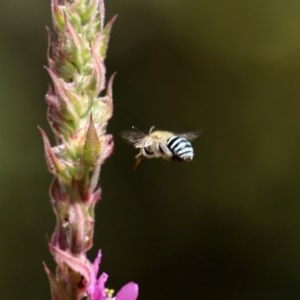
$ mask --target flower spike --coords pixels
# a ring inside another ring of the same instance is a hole
[[[96,203],[101,199],[101,189],[98,182],[102,165],[112,153],[114,144],[112,135],[106,132],[107,124],[113,113],[113,100],[112,85],[115,73],[106,82],[106,70],[104,62],[107,50],[112,27],[116,19],[114,16],[105,26],[104,21],[105,13],[104,0],[51,0],[53,32],[48,29],[47,71],[51,81],[46,97],[48,122],[53,132],[56,144],[52,146],[45,131],[39,127],[43,140],[45,154],[48,170],[54,177],[49,192],[51,203],[56,219],[56,225],[49,244],[49,249],[56,263],[56,270],[52,273],[44,263],[44,268],[50,283],[52,300],[137,300],[138,286],[131,282],[124,286],[114,295],[112,290],[106,288],[107,274],[99,271],[102,254],[100,249],[94,263],[90,262],[87,256],[87,251],[92,247],[95,221],[94,211]]]

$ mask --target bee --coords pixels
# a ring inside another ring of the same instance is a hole
[[[168,161],[191,161],[194,156],[194,151],[190,141],[194,140],[196,138],[200,135],[199,131],[183,133],[176,133],[168,131],[154,130],[155,126],[152,126],[147,134],[137,128],[133,127],[132,126],[132,130],[126,130],[121,132],[120,136],[127,142],[132,145],[141,151],[135,156],[136,160],[134,167],[136,169],[143,157],[148,158],[162,158]]]

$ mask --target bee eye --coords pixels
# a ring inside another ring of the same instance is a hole
[[[145,147],[144,150],[148,155],[153,155],[153,152],[152,152],[150,147]]]

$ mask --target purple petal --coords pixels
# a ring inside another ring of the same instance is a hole
[[[129,282],[121,288],[119,292],[118,292],[116,296],[116,300],[136,300],[138,296],[138,286],[137,284],[133,282]]]
[[[102,251],[100,250],[99,250],[96,258],[93,263],[93,265],[95,277],[96,278],[98,273],[101,260],[102,255]]]
[[[108,277],[109,276],[105,273],[102,273],[100,277],[98,279],[94,287],[94,291],[92,295],[92,299],[95,300],[104,300],[106,295],[105,288],[105,282],[107,281]]]

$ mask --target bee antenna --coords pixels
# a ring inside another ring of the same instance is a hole
[[[154,125],[150,128],[149,133],[150,134],[151,134],[155,128],[155,125]]]

